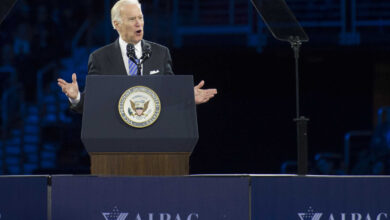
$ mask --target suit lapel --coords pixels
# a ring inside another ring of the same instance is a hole
[[[149,64],[150,58],[146,60],[145,60],[143,64],[143,75],[150,75],[150,73],[151,69]],[[142,40],[142,48],[146,48],[147,47],[151,48],[151,44],[149,44],[149,42],[145,40]]]
[[[123,75],[127,75],[127,73],[121,52],[120,46],[119,43],[119,39],[117,39],[114,43],[113,47],[113,51],[111,56],[109,57],[111,58],[110,60],[113,65],[112,66],[114,67],[115,71],[112,71],[116,73],[116,74]]]

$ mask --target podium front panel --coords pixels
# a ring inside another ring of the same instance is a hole
[[[88,152],[192,152],[198,138],[198,131],[193,86],[193,76],[140,76],[136,77],[124,76],[88,76],[86,83],[86,91],[84,103],[84,107],[82,131],[82,140]],[[161,104],[161,111],[157,120],[150,126],[143,128],[134,128],[124,122],[119,114],[118,107],[119,100],[124,92],[133,86],[144,86],[153,90],[159,97]]]

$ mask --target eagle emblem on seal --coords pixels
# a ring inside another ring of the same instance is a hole
[[[130,104],[132,110],[130,114],[132,114],[132,112],[135,112],[136,115],[140,116],[144,115],[148,108],[149,102],[149,101],[144,102],[146,103],[140,102],[133,102],[131,99],[130,101],[131,106]]]

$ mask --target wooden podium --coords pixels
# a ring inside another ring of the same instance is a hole
[[[165,176],[189,175],[189,158],[198,140],[198,131],[193,89],[193,76],[139,76],[135,77],[125,76],[110,76],[87,76],[85,92],[81,137],[83,143],[91,158],[91,174],[96,175]],[[124,122],[118,110],[118,102],[124,92],[135,86],[143,86],[152,89],[160,99],[161,107],[160,115],[153,124],[144,128],[135,128]]]
[[[96,175],[118,175],[141,176],[168,176],[189,175],[189,153],[120,153],[106,152],[104,153],[90,153],[91,161],[91,174]]]

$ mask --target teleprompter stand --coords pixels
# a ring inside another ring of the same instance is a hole
[[[0,24],[1,24],[3,20],[4,20],[15,4],[17,0],[2,0],[0,3]]]
[[[297,130],[298,174],[303,175],[307,174],[308,168],[308,164],[307,160],[308,154],[307,131],[307,123],[309,119],[300,115],[299,103],[299,53],[302,42],[307,42],[309,39],[301,26],[287,5],[284,0],[251,0],[254,6],[272,34],[277,40],[289,42],[294,52],[295,64],[296,88],[296,118],[293,120],[296,122]]]

